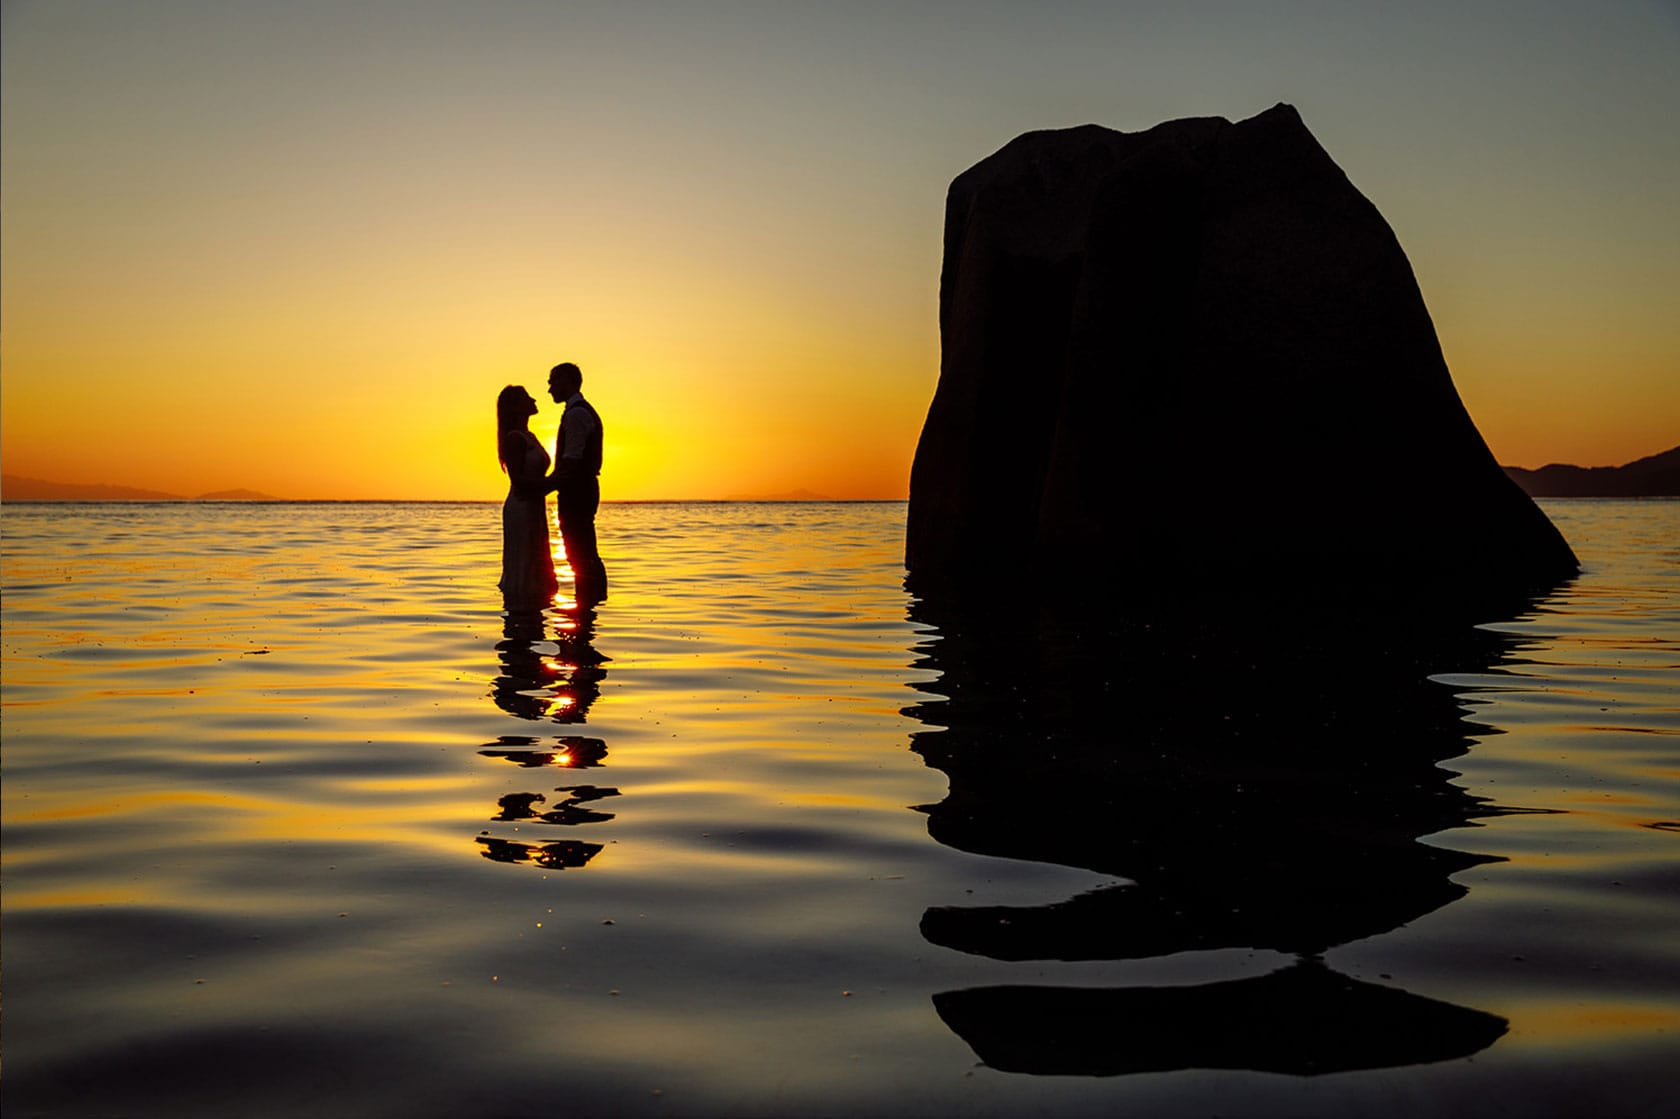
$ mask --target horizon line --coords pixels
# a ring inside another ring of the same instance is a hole
[[[0,504],[121,504],[138,505],[161,504],[230,504],[253,505],[278,504],[501,504],[506,498],[294,498],[274,497],[252,498],[221,498],[177,496],[157,497],[7,497],[0,493]],[[601,505],[670,504],[822,504],[845,503],[907,503],[909,498],[751,497],[722,497],[718,498],[644,498],[602,499]]]

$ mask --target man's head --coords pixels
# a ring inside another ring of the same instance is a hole
[[[563,402],[581,389],[582,375],[578,365],[568,362],[553,366],[548,379],[549,391],[553,400],[558,403]]]

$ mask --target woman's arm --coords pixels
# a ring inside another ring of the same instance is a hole
[[[527,452],[536,438],[528,432],[520,431],[508,431],[501,434],[503,459],[514,491],[524,496],[538,496],[544,492],[545,475],[540,469],[532,470],[532,458]]]

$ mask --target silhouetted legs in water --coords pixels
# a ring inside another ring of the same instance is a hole
[[[605,600],[609,594],[607,576],[598,548],[594,521],[599,505],[599,482],[594,476],[567,480],[556,489],[556,508],[565,554],[574,574],[576,600],[580,608],[587,608]]]

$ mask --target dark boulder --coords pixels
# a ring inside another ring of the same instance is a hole
[[[1302,604],[1432,604],[1459,614],[1496,614],[1578,571],[1568,544],[1494,459],[1457,396],[1410,265],[1387,223],[1322,149],[1290,106],[1279,105],[1249,120],[1185,119],[1130,134],[1093,126],[1024,134],[958,177],[949,190],[940,299],[942,374],[918,445],[911,480],[906,559],[912,589],[922,596],[1144,608],[1172,600],[1212,604],[1274,600]]]

